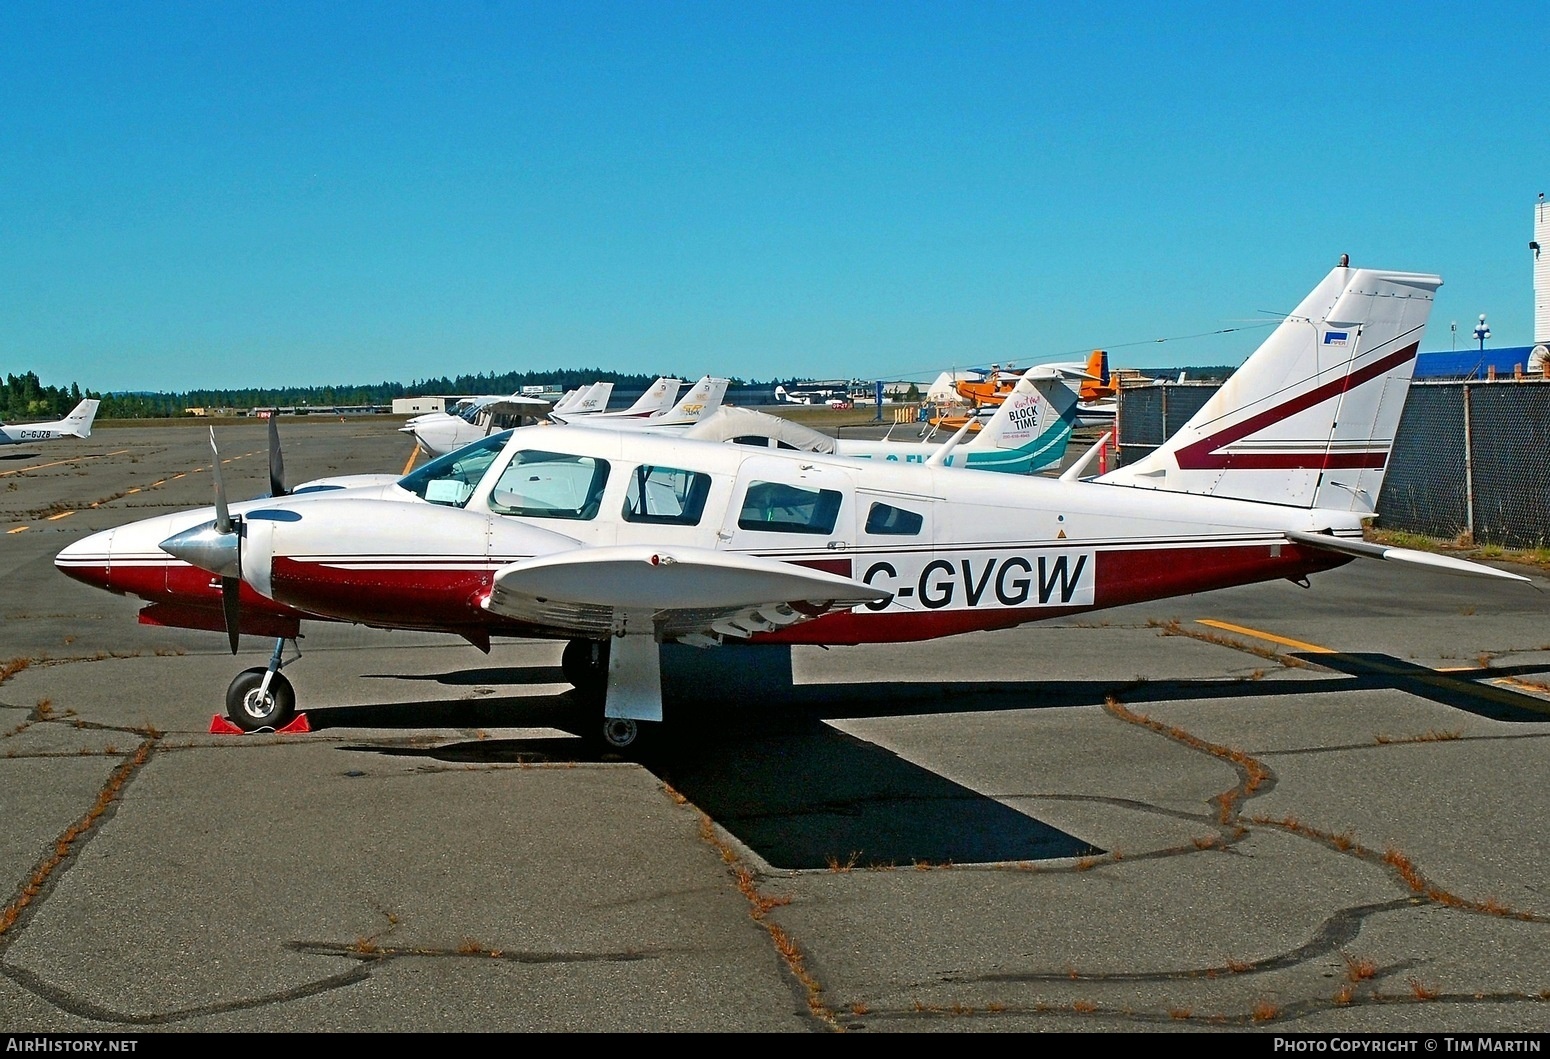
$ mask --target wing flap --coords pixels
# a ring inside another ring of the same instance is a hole
[[[893,593],[850,578],[761,557],[696,548],[629,545],[586,549],[518,561],[498,570],[485,608],[503,616],[589,635],[640,632],[647,625],[661,638],[699,642],[707,637],[745,638],[860,604],[890,601]]]

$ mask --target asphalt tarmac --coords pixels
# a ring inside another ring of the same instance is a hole
[[[1300,587],[1284,581],[909,646],[671,651],[665,681],[671,738],[631,759],[603,756],[579,737],[555,642],[501,642],[487,655],[454,638],[311,624],[287,669],[312,731],[287,735],[211,734],[232,676],[267,659],[271,643],[246,639],[233,659],[222,635],[136,625],[137,603],[74,583],[51,566],[61,547],[95,530],[211,501],[208,431],[199,425],[102,426],[89,438],[0,451],[0,1031],[138,1036],[174,1032],[1182,1032],[1506,1034],[1550,1031],[1550,632],[1545,588],[1477,581],[1360,560]],[[287,478],[403,470],[412,448],[392,418],[284,420]],[[226,488],[234,500],[267,492],[264,423],[219,425]]]

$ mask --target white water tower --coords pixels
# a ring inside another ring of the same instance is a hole
[[[1534,234],[1530,247],[1533,258],[1534,298],[1534,341],[1537,345],[1550,343],[1550,203],[1547,203],[1545,194],[1541,192],[1535,205]]]
[[[1528,247],[1533,255],[1534,299],[1534,347],[1529,357],[1528,368],[1531,374],[1537,372],[1550,375],[1550,204],[1547,204],[1545,193],[1541,192],[1535,205],[1534,236]]]

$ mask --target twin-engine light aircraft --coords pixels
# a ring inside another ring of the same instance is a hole
[[[241,632],[277,638],[270,664],[240,673],[227,692],[228,716],[246,730],[283,726],[296,708],[294,689],[280,672],[282,647],[310,619],[453,633],[486,650],[495,636],[567,639],[561,666],[584,702],[601,713],[598,733],[612,746],[625,747],[663,719],[659,645],[743,643],[843,645],[922,640],[1273,579],[1299,580],[1362,556],[1425,564],[1458,573],[1529,580],[1489,566],[1364,542],[1438,276],[1342,267],[1331,272],[1178,434],[1141,461],[1093,478],[1003,475],[632,432],[560,426],[520,428],[440,458],[392,483],[307,491],[227,505],[216,469],[216,507],[159,517],[93,535],[62,550],[55,563],[72,578],[147,601],[141,621],[227,631],[235,653]]]
[[[90,438],[92,424],[100,403],[97,399],[84,399],[65,418],[51,422],[0,425],[0,444],[26,444],[55,440],[65,437]]]

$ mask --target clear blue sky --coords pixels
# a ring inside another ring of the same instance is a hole
[[[1239,363],[1266,332],[1267,312],[1286,312],[1347,252],[1356,265],[1438,272],[1445,279],[1423,349],[1465,348],[1483,311],[1499,347],[1532,341],[1531,209],[1550,181],[1550,36],[1542,4],[1361,5],[1341,2],[1092,5],[980,2],[719,3],[672,0],[513,2],[14,2],[0,5],[0,372],[37,371],[44,383],[111,390],[334,384],[574,366],[644,373],[928,379],[951,366],[1064,359],[1105,346],[1117,367]]]

